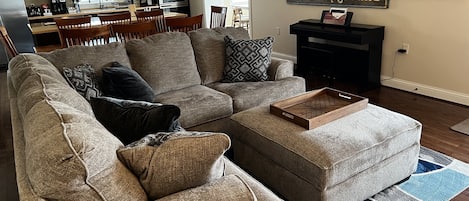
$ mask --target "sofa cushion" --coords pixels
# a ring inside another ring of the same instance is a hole
[[[121,142],[104,128],[83,106],[87,104],[90,109],[88,102],[65,82],[58,70],[42,57],[31,54],[16,56],[10,66],[12,77],[12,83],[17,92],[17,105],[20,116],[23,121],[23,126],[25,145],[25,171],[32,190],[36,195],[47,200],[67,200],[71,199],[78,200],[146,200],[146,196],[136,177],[118,160],[116,150],[123,146]]]
[[[227,135],[220,133],[185,132],[161,133],[148,135],[140,140],[130,144],[125,147],[117,151],[119,157],[134,173],[139,179],[148,196],[152,200],[157,199],[179,191],[199,186],[217,179],[223,176],[224,172],[224,163],[223,154],[230,146],[230,140]]]
[[[247,40],[250,39],[249,34],[246,29],[239,27],[240,28],[227,27],[225,28],[220,27],[212,29],[206,28],[198,29],[194,31],[188,32],[191,39],[197,64],[200,74],[202,80],[202,84],[208,84],[214,82],[221,81],[223,78],[223,72],[225,65],[225,45],[224,38],[226,35],[230,35],[235,39],[243,39]]]
[[[72,68],[66,67],[63,68],[63,73],[66,79],[70,86],[74,88],[77,92],[88,100],[92,97],[96,97],[101,95],[101,91],[99,87],[95,72],[92,66],[88,64],[82,64]]]
[[[63,67],[71,67],[79,65],[85,63],[89,64],[94,67],[98,78],[102,77],[101,76],[101,68],[105,66],[110,66],[111,63],[115,61],[120,63],[126,66],[130,66],[130,63],[124,45],[120,43],[111,43],[106,45],[94,46],[73,46],[68,48],[62,49],[58,49],[51,52],[42,52],[36,53],[48,60],[56,67],[57,67],[61,73]]]
[[[263,201],[279,201],[283,200],[281,199],[274,193],[260,182],[254,178],[246,172],[241,168],[225,157],[225,175],[235,174],[236,175],[240,177],[244,181],[245,181],[252,190],[258,200]]]
[[[117,62],[113,62],[110,67],[103,68],[102,77],[102,83],[101,88],[105,96],[108,96],[121,99],[133,100],[142,101],[152,102],[155,96],[153,90],[140,75],[129,67],[124,66]]]
[[[253,201],[258,200],[254,194],[247,183],[242,180],[239,176],[235,175],[228,175],[214,181],[195,188],[189,189],[173,194],[169,195],[158,200],[159,201],[169,201],[192,200],[212,200],[215,198],[219,200],[228,201]]]
[[[124,100],[107,97],[101,97],[97,98],[92,98],[90,102],[96,117],[108,130],[121,140],[125,145],[140,139],[146,135],[151,133],[155,133],[161,131],[173,131],[177,129],[179,124],[177,121],[180,115],[180,110],[177,106],[171,105],[165,105],[157,103],[153,103],[142,101],[138,101]]]
[[[187,34],[178,32],[166,32],[152,35],[143,39],[139,39],[128,41],[126,44],[127,51],[133,68],[136,71],[144,78],[157,94],[179,89],[199,84],[201,83],[200,77],[197,68],[191,42]]]
[[[228,95],[207,87],[200,85],[193,86],[178,90],[172,91],[162,94],[157,95],[154,101],[167,104],[173,104],[177,106],[181,109],[181,113],[180,122],[183,128],[187,128],[215,120],[230,116],[233,111],[232,98]]]
[[[234,40],[231,36],[227,36],[223,39],[225,40],[226,54],[226,58],[224,72],[224,81],[231,82],[258,81],[266,81],[268,78],[267,70],[271,63],[271,57],[273,42],[274,41],[272,37],[268,37],[264,39],[246,40]]]
[[[267,104],[296,95],[305,91],[305,83],[304,78],[298,77],[290,77],[275,81],[255,82],[246,82],[224,83],[218,82],[207,85],[209,87],[227,94],[233,99],[233,109],[234,113],[254,107],[260,105]]]

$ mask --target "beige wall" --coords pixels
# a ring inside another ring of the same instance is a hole
[[[383,44],[382,75],[392,77],[392,67],[394,63],[395,79],[384,82],[382,84],[411,91],[418,88],[415,92],[469,105],[469,18],[468,14],[469,0],[390,0],[390,7],[386,9],[360,8],[349,8],[354,14],[352,23],[372,24],[385,26],[385,39]],[[253,0],[252,5],[252,32],[254,39],[271,35],[276,37],[274,51],[289,56],[296,57],[296,35],[289,35],[289,25],[303,19],[314,18],[319,19],[321,11],[330,8],[325,6],[311,6],[286,4],[286,0]],[[396,50],[401,47],[403,42],[410,43],[409,55],[395,54]],[[280,27],[280,35],[277,35],[276,27]]]

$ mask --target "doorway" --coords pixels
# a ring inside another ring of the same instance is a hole
[[[251,23],[250,16],[250,11],[249,0],[228,0],[229,4],[224,6],[228,7],[227,19],[227,26],[239,27],[243,27],[249,30],[250,24]]]
[[[199,14],[204,14],[204,27],[210,27],[210,20],[211,6],[220,6],[227,7],[227,14],[225,24],[226,27],[245,27],[249,32],[251,28],[250,5],[250,0],[204,0],[200,1],[191,1],[190,4],[192,17]]]

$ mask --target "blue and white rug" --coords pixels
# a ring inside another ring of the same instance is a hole
[[[443,154],[421,146],[417,170],[410,178],[383,191],[368,199],[371,201],[447,201],[455,197],[469,187],[469,164],[463,162]]]

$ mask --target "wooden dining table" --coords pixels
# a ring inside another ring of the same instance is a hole
[[[82,9],[80,12],[76,13],[61,14],[46,16],[36,16],[28,18],[30,23],[28,25],[34,39],[36,52],[44,52],[51,51],[56,49],[61,48],[61,43],[59,38],[58,29],[53,19],[58,18],[64,17],[90,15],[95,16],[99,14],[107,13],[130,12],[132,21],[137,21],[134,11],[147,9],[160,8],[157,6],[137,7],[131,4],[126,8],[115,8],[93,9]],[[169,12],[165,12],[164,15],[165,18],[181,18],[189,16],[185,13]],[[102,25],[98,17],[93,17],[91,21],[91,26],[95,26]]]
[[[54,22],[40,22],[38,23],[30,23],[29,26],[30,30],[33,35],[51,33],[58,32],[58,28]],[[187,17],[187,14],[183,13],[171,12],[168,12],[164,13],[165,18],[172,18]],[[98,20],[92,20],[91,25],[100,25],[100,21]],[[132,21],[136,21],[136,18],[132,17]],[[84,13],[82,14],[86,14],[88,13]]]

